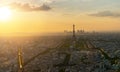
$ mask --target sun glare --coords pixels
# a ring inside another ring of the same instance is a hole
[[[11,15],[11,9],[10,11],[9,7],[1,7],[0,10],[0,20],[3,21],[10,19]]]

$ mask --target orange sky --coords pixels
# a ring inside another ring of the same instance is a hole
[[[0,21],[0,33],[32,33],[36,33],[53,32],[63,32],[65,30],[71,30],[72,28],[72,24],[74,24],[76,25],[76,29],[84,29],[86,31],[94,31],[92,30],[99,31],[120,31],[120,25],[119,10],[115,8],[112,8],[112,10],[116,9],[114,13],[114,11],[110,11],[107,9],[107,10],[102,7],[100,10],[96,9],[97,10],[89,10],[89,7],[88,10],[89,11],[83,10],[80,11],[74,8],[73,7],[73,11],[71,10],[73,6],[69,7],[65,7],[69,9],[61,9],[58,1],[58,7],[56,3],[55,5],[57,6],[55,8],[54,4],[47,4],[52,6],[50,7],[54,7],[49,11],[32,11],[30,10],[35,10],[30,8],[28,9],[29,11],[25,11],[27,12],[21,11],[17,11],[11,8],[12,14],[12,15],[9,20],[4,21]],[[107,8],[107,7],[105,6],[111,7],[107,5],[103,5]],[[76,0],[72,2],[74,2],[79,0]],[[70,4],[66,5],[69,6],[69,5]],[[113,14],[116,13],[118,14]],[[87,3],[89,3],[88,1]],[[78,4],[77,6],[79,6]],[[103,12],[102,10],[103,8]],[[63,3],[64,5],[64,2]],[[119,16],[116,16],[117,15]]]

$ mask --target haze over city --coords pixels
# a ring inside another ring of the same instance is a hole
[[[18,0],[0,0],[0,15],[4,18],[0,18],[0,33],[5,35],[17,33],[32,33],[30,34],[49,32],[62,32],[65,30],[71,30],[71,26],[72,24],[76,24],[76,29],[83,29],[89,32],[90,31],[100,31],[105,32],[103,31],[112,32],[119,32],[120,30],[120,20],[119,22],[120,16],[120,9],[119,11],[120,1],[118,0]]]
[[[120,72],[120,8],[119,10],[120,4],[120,0],[0,0],[0,72]]]

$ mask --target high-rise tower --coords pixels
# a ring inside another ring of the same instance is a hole
[[[76,37],[75,34],[75,25],[73,23],[73,37],[74,41]]]

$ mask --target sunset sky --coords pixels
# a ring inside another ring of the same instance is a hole
[[[0,32],[1,34],[18,33],[35,33],[54,32],[62,32],[65,30],[71,30],[72,28],[72,24],[75,24],[77,29],[83,29],[86,31],[94,31],[92,30],[99,31],[120,31],[120,8],[119,10],[120,4],[120,0],[0,0],[0,7],[8,7],[11,12],[11,17],[10,15],[9,19],[3,20],[1,18],[0,23]]]

